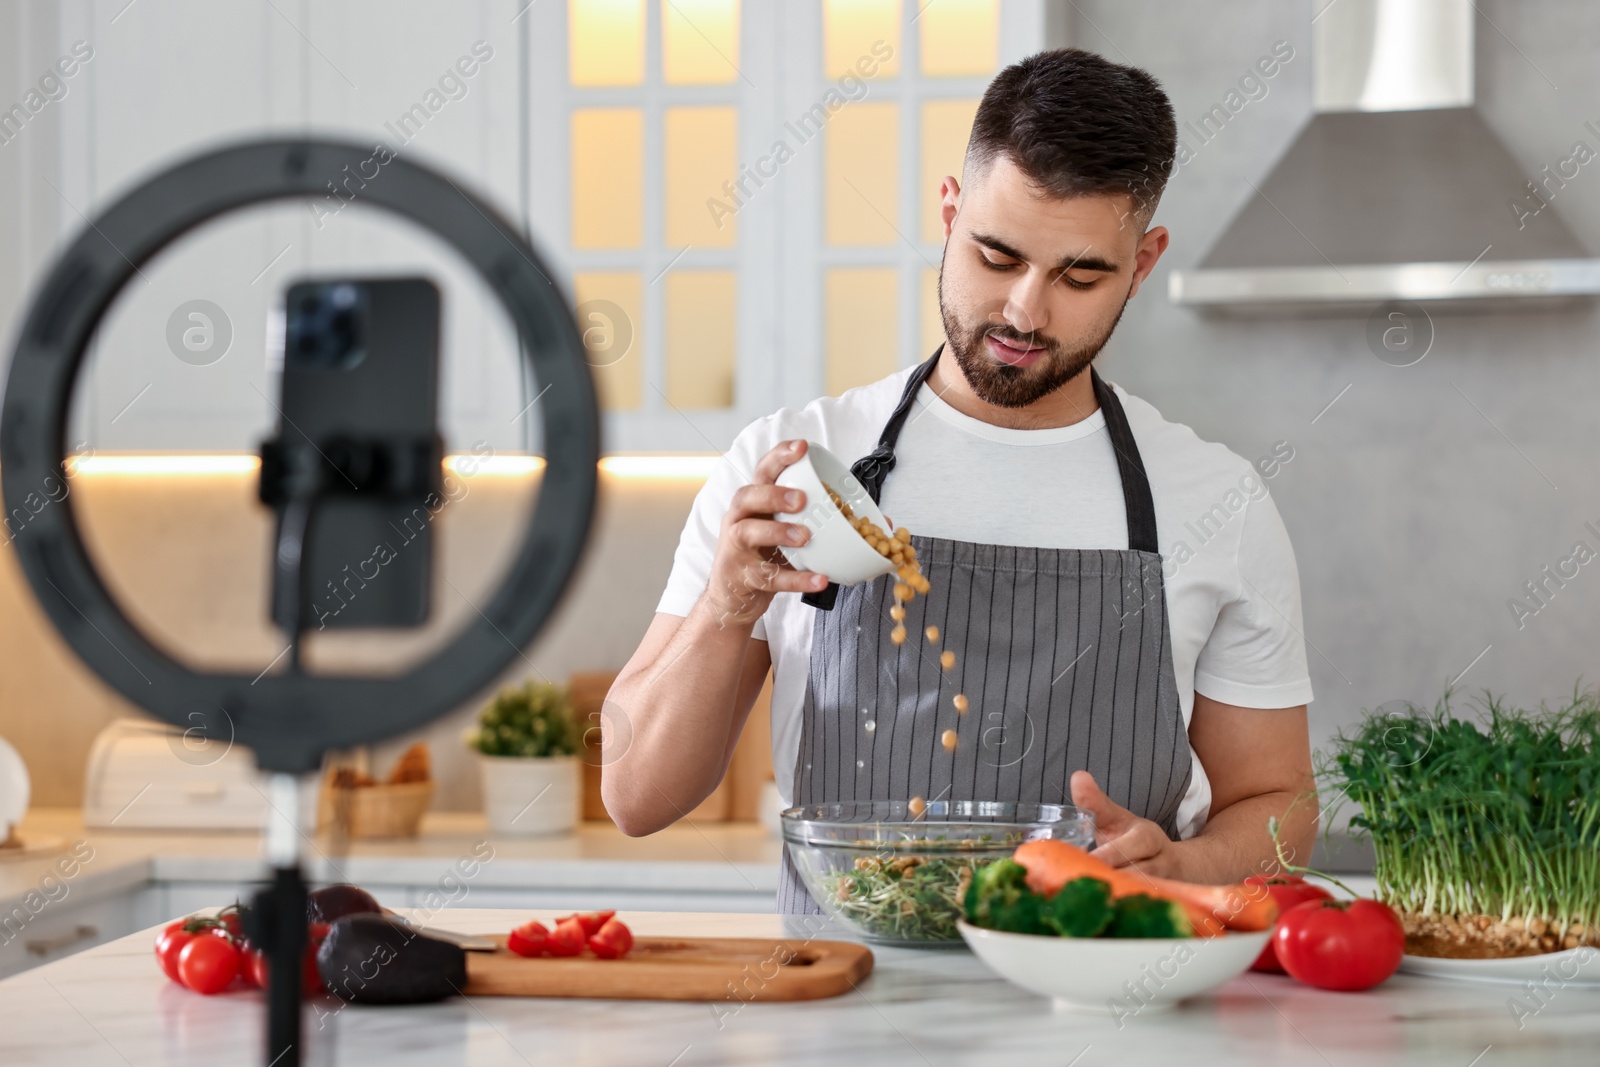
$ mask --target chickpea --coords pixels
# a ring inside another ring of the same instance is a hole
[[[962,715],[966,714],[969,709],[969,701],[967,697],[964,693],[957,693],[953,699],[953,704],[957,711]]]
[[[912,586],[905,582],[897,582],[894,588],[894,599],[902,601],[912,599],[913,593]]]
[[[950,650],[946,650],[941,653],[940,662],[943,669],[947,671],[953,669],[956,663],[956,657],[954,652]]]
[[[919,816],[925,812],[926,808],[926,801],[920,796],[914,796],[908,803],[908,810],[913,817]]]
[[[898,603],[891,607],[889,614],[891,618],[896,621],[903,621],[906,615],[905,608]]]
[[[925,637],[931,643],[938,643],[940,634],[939,628],[933,625],[929,625],[925,630]]]
[[[956,750],[958,742],[958,735],[956,730],[952,729],[946,729],[941,736],[941,742],[945,750],[952,753]]]
[[[897,626],[891,631],[890,638],[892,643],[898,646],[903,645],[907,636],[907,630],[902,626]]]

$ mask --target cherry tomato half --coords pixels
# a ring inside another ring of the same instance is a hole
[[[615,909],[585,913],[579,913],[573,916],[579,923],[586,937],[591,937],[595,934],[609,921],[616,915]]]
[[[1318,885],[1307,882],[1299,875],[1256,875],[1245,878],[1244,884],[1255,887],[1264,887],[1278,907],[1280,917],[1297,905],[1311,901],[1333,899],[1332,894]],[[1276,956],[1273,940],[1269,939],[1262,951],[1250,969],[1256,971],[1281,974],[1286,973]]]
[[[581,924],[576,917],[569,917],[558,922],[550,933],[546,943],[546,949],[551,956],[566,957],[576,956],[582,953],[588,940]]]
[[[241,953],[233,943],[224,937],[198,936],[190,940],[179,952],[177,970],[182,984],[193,991],[208,995],[221,992],[230,986],[238,975],[241,961]]]
[[[550,936],[550,932],[544,924],[536,920],[532,920],[514,929],[509,933],[506,944],[509,951],[524,957],[538,957],[545,953]]]
[[[1398,916],[1386,905],[1368,898],[1351,901],[1320,900],[1303,903],[1282,914],[1272,938],[1278,960],[1292,977],[1319,988],[1342,991],[1365,990],[1384,981],[1397,970],[1404,953],[1405,933]]]
[[[625,955],[632,948],[634,939],[630,929],[619,920],[611,918],[588,940],[588,947],[598,957],[606,959],[616,959]]]

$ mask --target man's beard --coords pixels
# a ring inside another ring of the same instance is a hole
[[[984,402],[1003,408],[1024,408],[1047,396],[1075,378],[1089,366],[1110,338],[1126,306],[1125,299],[1112,323],[1103,333],[1069,349],[1051,338],[1017,331],[1006,323],[991,323],[968,329],[955,319],[943,298],[941,278],[940,291],[941,316],[950,351],[971,389]],[[986,352],[985,339],[990,336],[1027,346],[1042,345],[1046,351],[1028,367],[1016,367],[999,362]]]

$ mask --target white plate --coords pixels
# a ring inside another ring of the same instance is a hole
[[[1168,1011],[1184,999],[1199,995],[1244,972],[1258,956],[1271,933],[1229,933],[1217,938],[1156,939],[1063,938],[1001,932],[972,926],[963,920],[957,926],[974,953],[999,975],[1027,990],[1053,999],[1058,1009],[1106,1014],[1122,1019],[1140,1014]]]
[[[1555,981],[1565,985],[1600,988],[1600,950],[1586,946],[1533,956],[1498,959],[1452,959],[1406,954],[1399,967],[1402,972],[1423,976],[1460,980],[1514,983]]]
[[[26,766],[17,751],[5,740],[0,738],[0,839],[4,839],[8,829],[21,821],[28,808],[31,794],[30,780]]]

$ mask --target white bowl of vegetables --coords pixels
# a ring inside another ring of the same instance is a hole
[[[1271,935],[1276,908],[1264,891],[1247,886],[1199,886],[1146,877],[1127,869],[1113,869],[1067,841],[1036,841],[1019,848],[1012,859],[992,864],[974,878],[966,896],[966,916],[957,927],[972,951],[1000,976],[1026,990],[1051,998],[1059,1009],[1112,1015],[1121,1024],[1139,1015],[1169,1010],[1185,999],[1205,993],[1248,969]]]

